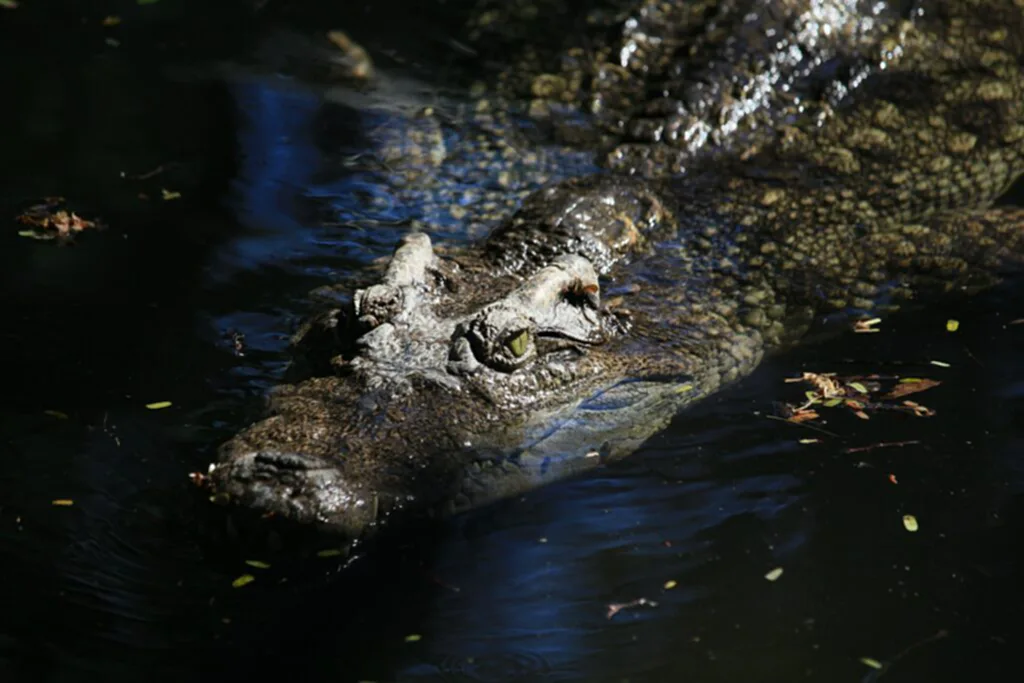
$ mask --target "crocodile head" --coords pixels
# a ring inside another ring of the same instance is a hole
[[[599,280],[600,254],[582,248],[553,253],[536,265],[514,269],[499,266],[479,248],[439,256],[424,233],[405,237],[378,283],[355,292],[349,305],[323,316],[299,335],[326,360],[312,378],[274,390],[268,416],[224,444],[207,480],[220,500],[357,538],[399,515],[428,516],[449,514],[520,493],[634,450],[640,441],[662,426],[691,387],[685,353],[650,353],[631,331],[637,321],[630,314],[602,302]],[[603,245],[613,244],[637,223],[628,219],[602,236]],[[610,204],[622,219],[624,202]],[[562,212],[562,226],[572,218]]]

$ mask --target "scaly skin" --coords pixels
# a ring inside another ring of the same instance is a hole
[[[634,174],[583,175],[538,190],[477,246],[435,251],[424,233],[407,236],[378,284],[356,292],[351,305],[312,320],[297,340],[316,376],[274,391],[268,416],[225,444],[208,480],[217,499],[358,538],[399,519],[456,512],[527,490],[628,454],[686,406],[753,370],[767,352],[799,340],[817,316],[874,314],[926,293],[987,286],[1024,262],[1024,210],[991,206],[1024,169],[1024,3],[1011,0],[937,3],[904,15],[884,7],[870,22],[851,0],[724,2],[703,34],[707,5],[644,3],[647,43],[626,51],[624,71],[643,81],[641,91],[581,77],[577,88],[554,90],[569,109],[620,95],[618,108],[631,108],[607,142]],[[653,87],[690,100],[668,117],[652,118],[661,106],[648,96]],[[616,41],[593,41],[590,56],[570,62],[591,74]],[[665,131],[683,129],[682,119],[713,132],[696,145]],[[862,65],[828,81],[821,74],[825,62]],[[781,102],[781,85],[817,97]],[[754,40],[757,25],[772,27],[779,41]],[[744,19],[751,7],[772,16],[764,25]],[[627,21],[624,42],[635,45],[638,22]],[[689,75],[694,55],[705,55],[703,69]],[[535,95],[551,95],[523,70]],[[592,130],[608,128],[599,106]],[[745,92],[758,102],[735,109]],[[501,88],[516,90],[508,71]],[[758,86],[737,93],[737,81]]]

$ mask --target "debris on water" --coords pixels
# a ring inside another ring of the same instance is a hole
[[[897,405],[885,402],[941,385],[940,381],[918,378],[904,378],[874,374],[865,376],[838,377],[833,373],[821,373],[805,372],[799,377],[786,378],[785,383],[804,382],[810,384],[814,389],[805,392],[805,401],[799,405],[785,403],[781,404],[781,418],[793,423],[801,423],[815,420],[821,417],[816,407],[829,408],[845,407],[861,420],[869,420],[871,412],[885,409],[907,412],[919,417],[934,416],[934,411],[911,401],[905,401]],[[894,382],[887,391],[883,391],[883,384]]]
[[[898,484],[897,478],[896,478],[895,474],[891,473],[888,476],[889,481],[893,484]]]
[[[201,487],[205,486],[208,480],[207,475],[201,472],[190,472],[188,476],[194,485]]]
[[[418,634],[410,634],[404,637],[404,641],[407,643],[412,643],[420,641],[422,639],[422,635]]]
[[[18,6],[18,2],[15,0],[0,0],[0,8],[9,9],[16,9]]]
[[[101,229],[105,227],[98,221],[84,219],[76,213],[65,208],[65,199],[61,197],[44,197],[41,203],[31,206],[16,218],[18,222],[30,226],[29,230],[18,231],[20,236],[36,239],[47,240],[55,239],[62,244],[72,241],[75,235],[87,229]]]
[[[657,607],[658,602],[642,597],[626,603],[612,603],[607,606],[607,619],[612,619],[616,614],[622,610],[640,606]]]
[[[808,409],[796,409],[787,419],[792,422],[797,423],[818,419],[820,416],[816,411]]]
[[[250,574],[244,574],[232,581],[232,587],[236,588],[240,588],[245,586],[251,583],[256,580],[254,575]]]
[[[162,200],[167,201],[181,198],[181,193],[176,191],[167,190],[166,188],[161,188]]]
[[[913,401],[906,400],[901,403],[902,405],[910,409],[916,417],[930,417],[934,415],[935,411]]]
[[[803,445],[820,443],[821,440],[816,438],[806,438],[801,440],[800,438],[799,443]]]
[[[956,332],[959,328],[960,324],[958,320],[954,319],[949,319],[946,323],[946,330],[949,332]]]
[[[781,567],[776,567],[765,574],[764,578],[770,582],[774,582],[778,580],[782,575],[785,570]]]
[[[315,556],[322,558],[328,558],[341,556],[343,553],[343,551],[339,549],[325,549],[317,552]]]
[[[1017,319],[1012,320],[1007,324],[1010,325],[1015,325],[1024,324],[1024,318],[1019,318]]]
[[[886,442],[879,442],[867,446],[855,447],[851,447],[844,450],[844,453],[849,454],[861,452],[865,452],[881,448],[896,447],[900,447],[919,444],[920,440],[904,440],[906,441]]]
[[[119,16],[110,15],[105,17],[101,22],[102,26],[107,27],[111,27],[120,24],[122,20]]]
[[[859,661],[866,666],[877,670],[881,670],[883,668],[883,664],[877,660],[873,658],[867,657],[861,657]]]
[[[154,410],[162,409],[170,407],[173,405],[171,401],[160,401],[146,404],[145,406],[147,409]]]
[[[245,563],[247,565],[259,569],[269,569],[271,565],[265,562],[257,560],[246,560]]]
[[[43,413],[48,416],[56,418],[56,419],[65,420],[69,419],[69,416],[65,413],[61,411],[53,410],[44,410]]]
[[[55,499],[50,503],[54,506],[65,507],[69,507],[74,505],[74,501],[71,499]]]
[[[943,361],[936,360],[932,360],[928,363],[935,366],[945,368],[950,368],[951,366],[950,364]]]
[[[881,318],[871,318],[873,319],[859,320],[854,322],[853,329],[854,333],[876,333],[881,331],[875,327],[873,327],[881,322]]]
[[[903,524],[906,530],[912,533],[918,531],[919,527],[918,522],[915,516],[910,514],[903,515]]]
[[[678,585],[676,580],[669,580],[663,585],[664,590],[669,590],[673,589]]]

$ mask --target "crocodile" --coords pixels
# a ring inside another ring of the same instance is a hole
[[[495,87],[503,109],[546,121],[553,136],[584,114],[586,120],[559,142],[592,148],[603,156],[600,170],[550,182],[532,191],[482,239],[467,245],[435,244],[426,230],[405,234],[390,260],[345,302],[310,318],[294,339],[307,375],[271,391],[267,414],[222,445],[205,481],[215,501],[356,541],[406,521],[460,513],[594,468],[632,453],[687,407],[754,371],[766,355],[797,343],[824,323],[877,316],[912,300],[988,287],[1024,266],[1024,210],[999,201],[1024,170],[1024,3],[1020,0],[940,0],[918,3],[867,3],[854,0],[727,0],[719,2],[620,2],[592,21],[598,37],[548,49],[533,45]],[[486,5],[473,26],[483,44],[489,41],[488,26],[517,38],[505,11],[535,19],[521,2]]]

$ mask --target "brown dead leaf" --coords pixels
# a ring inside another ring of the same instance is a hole
[[[894,386],[892,390],[880,397],[884,399],[896,399],[916,393],[941,385],[941,381],[926,379],[917,379],[916,381],[910,382],[901,382]]]
[[[821,416],[816,411],[808,409],[802,409],[800,410],[796,410],[792,415],[787,418],[788,421],[796,423],[800,423],[817,419]]]

